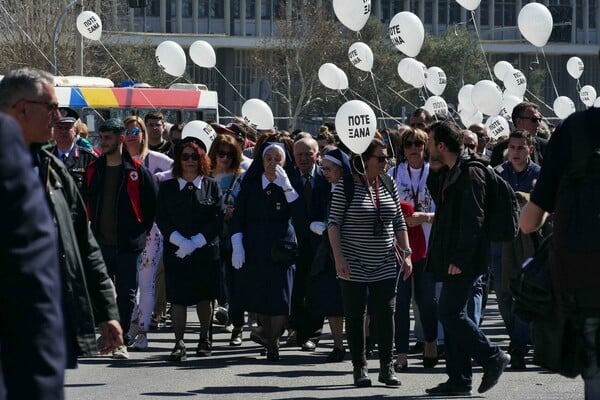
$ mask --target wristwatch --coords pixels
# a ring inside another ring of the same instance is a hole
[[[412,249],[409,247],[404,248],[400,249],[400,250],[405,256],[407,255],[411,255],[412,253]]]

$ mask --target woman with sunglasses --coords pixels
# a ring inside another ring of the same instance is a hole
[[[155,222],[146,240],[146,244],[142,254],[140,263],[138,267],[138,280],[139,302],[135,305],[132,315],[130,328],[128,335],[130,339],[128,345],[130,350],[143,351],[148,348],[147,332],[149,331],[155,302],[155,279],[163,248],[163,238]],[[124,119],[125,131],[125,147],[132,158],[139,160],[153,175],[158,182],[159,180],[160,172],[171,170],[172,159],[164,154],[148,149],[148,138],[146,128],[143,119],[137,116],[130,116]]]
[[[233,289],[234,270],[231,265],[231,259],[232,251],[229,230],[229,226],[234,210],[234,204],[241,187],[241,176],[244,171],[241,166],[242,158],[241,148],[235,138],[226,134],[220,134],[216,136],[209,152],[209,157],[211,161],[211,176],[215,178],[220,188],[223,202],[224,219],[223,228],[220,234],[220,245],[223,281],[221,285],[223,293],[220,297],[219,304],[228,304],[228,318],[233,327],[229,345],[239,347],[242,343],[242,329],[244,322],[244,311],[242,306],[231,299],[231,293]]]
[[[175,148],[172,174],[173,178],[162,182],[159,189],[157,209],[157,223],[165,238],[163,259],[164,259],[167,301],[171,302],[171,315],[176,344],[170,356],[172,361],[184,361],[187,355],[185,344],[183,340],[187,317],[187,306],[195,305],[200,325],[200,335],[196,355],[201,356],[210,356],[212,351],[211,330],[213,311],[213,302],[219,292],[219,239],[222,223],[221,195],[217,182],[209,177],[210,169],[210,162],[202,142],[190,136],[186,138]]]
[[[431,274],[425,270],[427,242],[434,216],[435,206],[426,184],[429,173],[429,164],[425,159],[425,148],[428,138],[427,133],[418,128],[410,127],[404,130],[401,139],[401,146],[397,152],[402,161],[395,167],[389,170],[388,174],[393,177],[399,192],[400,199],[407,208],[406,222],[409,228],[409,234],[413,251],[412,260],[414,264],[413,275],[405,281],[399,280],[397,288],[395,322],[396,332],[395,336],[396,358],[394,365],[396,372],[405,371],[408,367],[407,355],[409,348],[410,318],[409,313],[413,289],[424,334],[425,344],[423,359],[424,368],[433,368],[438,362],[437,345],[437,331],[438,323],[437,312],[436,285]]]
[[[352,358],[354,383],[358,388],[371,386],[367,365],[365,339],[365,313],[368,297],[372,307],[378,344],[380,368],[378,380],[388,386],[397,386],[401,383],[394,374],[392,363],[392,352],[394,332],[394,311],[396,283],[397,279],[407,279],[412,272],[409,242],[396,186],[388,177],[384,175],[388,157],[386,144],[378,139],[374,139],[361,156],[355,156],[352,161],[353,174],[339,181],[332,195],[328,225],[328,233],[335,262],[335,266],[342,293],[348,342]],[[403,270],[398,272],[397,251],[403,253]],[[347,197],[346,185],[353,185],[352,197]]]

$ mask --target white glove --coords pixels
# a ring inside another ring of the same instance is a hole
[[[173,244],[178,247],[181,247],[181,244],[187,239],[177,231],[173,231],[169,238],[169,242]]]
[[[184,258],[189,255],[193,253],[196,249],[197,248],[195,244],[192,240],[188,239],[185,239],[181,244],[179,248],[176,252],[176,256],[180,258]]]
[[[297,199],[299,195],[292,186],[288,176],[283,167],[277,164],[275,172],[276,177],[273,183],[279,186],[283,189],[287,202],[291,203]]]
[[[245,251],[243,245],[243,233],[236,233],[231,236],[232,250],[232,265],[237,271],[244,265],[245,261]]]
[[[198,233],[197,235],[191,237],[190,239],[194,244],[197,250],[201,248],[207,244],[207,242],[203,234],[202,233]]]
[[[310,225],[310,230],[314,233],[318,235],[322,235],[326,228],[326,224],[324,222],[318,221],[312,221]]]

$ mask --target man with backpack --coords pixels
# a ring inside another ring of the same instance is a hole
[[[574,377],[581,373],[585,384],[585,399],[600,399],[600,369],[598,361],[598,336],[600,332],[600,254],[600,151],[600,109],[591,108],[585,111],[572,114],[559,126],[549,141],[539,178],[531,195],[531,200],[522,211],[520,222],[522,231],[528,233],[539,229],[549,213],[553,213],[554,230],[550,251],[550,271],[553,289],[555,322],[547,325],[554,335],[558,335],[561,343],[568,343],[554,367],[542,362],[538,363],[562,375]],[[548,354],[537,354],[556,352],[555,346],[542,348],[539,342],[534,341],[536,356],[539,360],[549,361]],[[571,359],[564,358],[580,351],[582,356],[569,365],[569,371],[565,367]]]
[[[462,130],[452,121],[435,122],[428,129],[429,134],[428,147],[431,162],[443,164],[438,175],[427,183],[436,204],[436,212],[430,237],[427,264],[427,269],[433,273],[435,280],[443,282],[438,305],[438,315],[444,329],[446,348],[446,371],[449,377],[448,381],[426,391],[429,395],[444,396],[470,395],[472,386],[471,357],[482,366],[484,373],[478,392],[483,393],[495,386],[511,358],[489,340],[474,321],[467,316],[466,309],[473,284],[487,269],[489,258],[490,239],[484,227],[486,204],[492,188],[487,184],[493,174],[482,163],[470,161],[469,153],[464,151]]]

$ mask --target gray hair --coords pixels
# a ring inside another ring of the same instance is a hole
[[[26,96],[34,96],[41,95],[43,90],[42,86],[46,84],[54,86],[54,77],[49,73],[42,70],[27,67],[11,71],[5,75],[0,84],[0,111],[7,112],[13,105]]]

